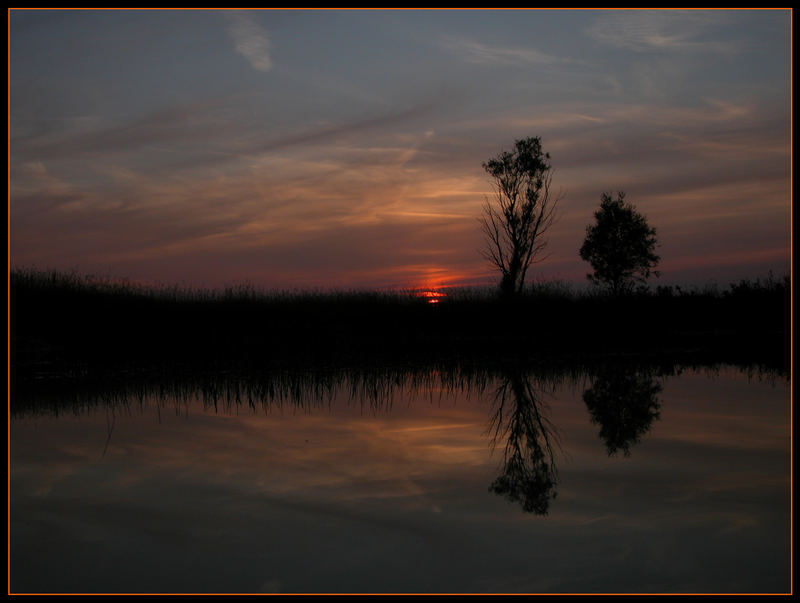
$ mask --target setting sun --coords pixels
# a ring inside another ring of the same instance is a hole
[[[425,289],[418,291],[417,296],[426,298],[428,304],[438,304],[447,294],[443,292],[435,290],[428,289]]]

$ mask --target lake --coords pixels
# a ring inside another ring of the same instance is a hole
[[[230,375],[210,380],[95,387],[61,386],[11,400],[11,592],[286,593],[603,593],[785,593],[790,591],[790,383],[786,376],[750,372],[731,366],[660,370],[610,366],[606,369],[540,372],[515,368],[457,373],[430,369],[384,371],[374,375],[276,375],[251,379]]]

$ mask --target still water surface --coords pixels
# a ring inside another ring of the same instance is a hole
[[[216,391],[166,391],[95,399],[94,404],[45,405],[14,413],[11,426],[11,592],[776,592],[788,592],[790,571],[790,387],[783,378],[753,378],[733,367],[716,371],[688,370],[672,376],[626,371],[545,379],[516,371],[480,379],[449,380],[433,372],[415,380],[398,376],[371,383],[355,383],[346,377],[327,387],[294,385],[251,392],[225,386]]]

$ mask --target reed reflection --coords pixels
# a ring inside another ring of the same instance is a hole
[[[607,451],[610,456],[620,452],[629,457],[631,448],[649,431],[654,420],[660,418],[660,401],[657,396],[662,391],[662,387],[648,372],[641,370],[627,370],[623,367],[613,367],[602,372],[596,379],[591,387],[584,392],[583,399],[590,413],[592,423],[600,426],[599,436],[604,441]]]
[[[193,374],[145,376],[129,375],[125,379],[34,380],[16,385],[11,402],[11,418],[66,414],[79,415],[105,411],[108,418],[106,449],[113,436],[116,414],[154,406],[159,410],[173,406],[176,414],[189,414],[190,405],[197,404],[208,413],[238,413],[241,408],[249,408],[253,414],[266,414],[286,408],[306,413],[331,412],[337,404],[360,407],[362,413],[389,414],[397,400],[404,406],[413,399],[425,400],[440,395],[490,397],[489,432],[492,448],[503,452],[499,475],[489,484],[489,491],[520,505],[524,512],[545,516],[557,495],[558,477],[555,451],[560,448],[558,433],[548,414],[547,398],[565,384],[577,384],[590,374],[597,375],[582,395],[592,423],[599,426],[599,435],[609,455],[630,455],[632,447],[643,438],[660,416],[662,386],[657,377],[677,373],[674,366],[647,368],[622,365],[595,367],[582,366],[549,368],[496,364],[487,366],[423,366],[336,371]]]
[[[524,512],[547,515],[551,499],[556,497],[557,472],[554,457],[553,445],[557,443],[557,435],[554,427],[544,413],[544,381],[535,380],[520,370],[506,373],[495,394],[494,409],[491,417],[492,447],[497,448],[499,444],[503,444],[503,471],[490,485],[490,491],[520,504]]]

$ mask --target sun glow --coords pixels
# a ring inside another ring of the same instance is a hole
[[[447,294],[441,291],[430,289],[422,289],[418,291],[417,295],[426,299],[427,303],[432,304],[438,304]]]

